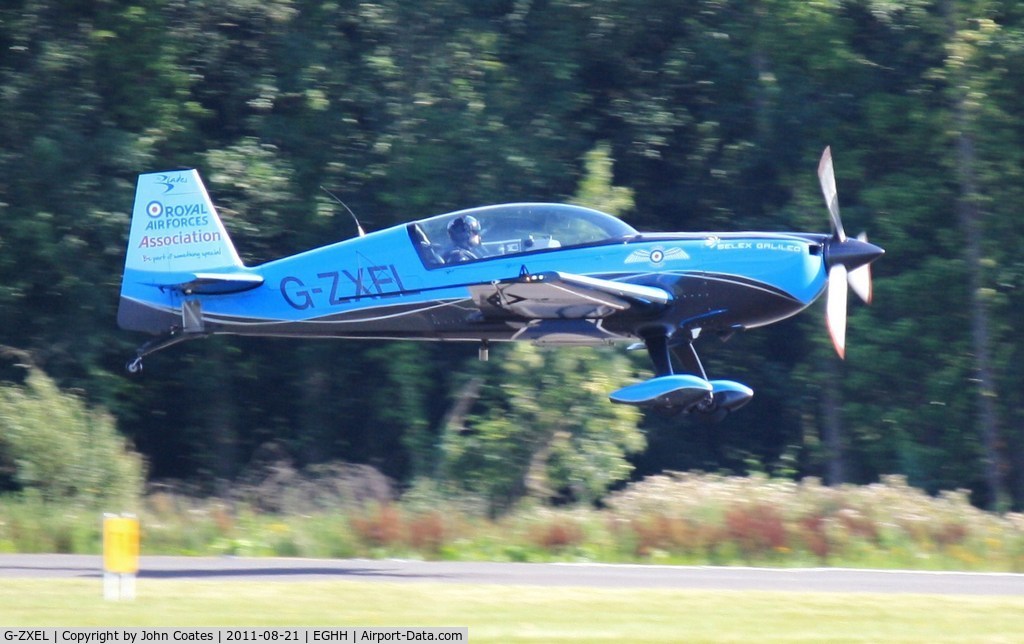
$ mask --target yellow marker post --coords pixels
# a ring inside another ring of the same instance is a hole
[[[135,578],[139,568],[140,534],[138,517],[130,515],[119,516],[105,513],[103,523],[104,599],[117,601],[135,599]]]

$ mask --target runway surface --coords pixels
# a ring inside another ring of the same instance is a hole
[[[341,559],[145,556],[141,558],[140,579],[169,579],[226,581],[328,581],[427,582],[638,589],[642,588],[665,589],[865,593],[902,593],[1024,596],[1024,574],[866,570],[827,568],[799,569],[589,564],[550,564]],[[14,555],[0,555],[0,578],[100,578],[103,560],[97,555]]]

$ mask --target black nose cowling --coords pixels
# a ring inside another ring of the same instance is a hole
[[[849,238],[842,241],[834,239],[827,243],[824,260],[827,268],[840,263],[849,271],[870,263],[885,253],[884,249],[870,243],[857,239]]]

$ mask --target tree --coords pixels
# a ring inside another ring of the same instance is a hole
[[[586,153],[584,161],[585,172],[573,200],[577,204],[619,216],[633,209],[634,205],[634,191],[627,187],[613,185],[613,163],[610,146],[606,143],[600,143],[598,146]]]
[[[977,23],[982,29],[959,31],[957,15],[950,2],[946,2],[944,7],[954,34],[951,44],[951,55],[947,63],[950,73],[952,121],[955,125],[956,170],[959,190],[957,209],[960,226],[964,236],[964,250],[970,297],[971,321],[970,331],[973,357],[973,368],[977,381],[977,422],[982,441],[984,458],[982,463],[989,496],[988,505],[992,508],[1004,509],[1008,501],[1003,480],[1003,468],[995,399],[997,395],[993,373],[990,341],[992,324],[988,301],[983,292],[983,240],[984,212],[981,206],[977,170],[977,142],[974,132],[978,118],[970,94],[975,91],[971,77],[976,41],[986,38],[985,27],[995,28],[994,22],[981,20]]]
[[[356,211],[367,230],[484,202],[570,199],[620,214],[640,230],[828,230],[813,169],[824,145],[833,144],[847,228],[867,229],[889,253],[875,265],[876,306],[851,308],[848,362],[835,362],[816,313],[738,336],[723,346],[702,339],[701,352],[710,371],[749,382],[758,392],[750,407],[713,429],[649,418],[644,421],[655,449],[634,459],[641,471],[683,467],[825,474],[841,452],[842,478],[861,483],[897,471],[930,490],[970,486],[984,502],[1000,484],[1024,505],[1024,353],[1017,326],[1024,313],[1024,267],[1016,208],[1024,199],[1024,128],[1019,117],[1024,86],[1024,9],[993,1],[859,0],[854,2],[602,0],[590,2],[362,1],[142,0],[126,4],[27,0],[0,7],[0,342],[26,349],[61,389],[80,388],[93,408],[108,408],[152,465],[153,476],[231,477],[265,441],[283,445],[301,465],[337,458],[373,463],[399,479],[435,471],[445,404],[459,395],[467,352],[449,345],[372,345],[221,338],[156,355],[143,382],[123,378],[120,365],[141,339],[115,330],[116,297],[136,173],[186,165],[200,168],[246,262],[269,260],[354,234],[354,224],[319,187],[327,186]],[[473,422],[500,421],[505,398],[484,393],[499,385],[485,379],[470,413]]]
[[[542,350],[527,344],[517,343],[495,350],[491,361],[463,384],[461,398],[452,403],[463,406],[465,413],[450,414],[442,441],[443,477],[487,499],[491,511],[501,511],[525,496],[547,501],[559,498],[592,501],[600,497],[611,485],[628,477],[632,468],[625,456],[643,449],[645,441],[638,427],[640,413],[632,407],[609,404],[607,392],[625,383],[632,373],[627,359],[616,351],[585,348]]]

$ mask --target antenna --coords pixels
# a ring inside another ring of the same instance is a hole
[[[358,219],[352,210],[337,196],[325,187],[321,185],[320,188],[331,197],[344,207],[346,211],[350,214],[356,226],[359,236],[361,237],[365,236],[365,232],[362,227]]]

